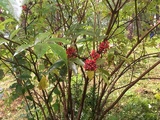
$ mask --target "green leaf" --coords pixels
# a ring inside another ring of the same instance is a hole
[[[60,109],[60,105],[57,99],[56,101],[53,105],[54,110],[57,111]]]
[[[83,30],[78,32],[80,34],[82,34],[91,36],[95,36],[95,32],[94,32],[90,30]]]
[[[64,77],[67,73],[67,66],[65,64],[60,70],[59,72],[61,77]]]
[[[84,63],[81,59],[77,58],[71,58],[70,61],[74,62],[79,65],[82,66],[84,66]]]
[[[25,87],[28,89],[33,89],[35,86],[31,84],[30,84]]]
[[[59,45],[55,44],[51,44],[50,46],[53,52],[54,52],[63,60],[65,60],[63,61],[67,64],[65,65],[68,65],[67,58],[66,50],[62,47]]]
[[[66,63],[62,60],[58,60],[60,61],[55,62],[49,69],[47,73],[49,73],[54,70],[64,65]]]
[[[31,75],[27,73],[23,73],[25,74],[22,74],[18,77],[23,80],[27,80],[32,77],[31,76]]]
[[[99,70],[102,74],[103,73],[109,77],[110,77],[110,75],[108,71],[101,68],[99,68]]]
[[[60,92],[57,87],[52,91],[57,95],[60,95]]]
[[[12,88],[10,89],[17,88],[15,87],[19,84],[18,83],[14,83],[8,88]]]
[[[20,1],[16,0],[0,0],[0,6],[3,6],[4,9],[8,11],[9,11],[10,14],[18,21],[19,21],[20,16],[22,12],[22,8],[21,5],[22,7],[22,2],[19,0]]]
[[[33,100],[32,96],[26,96],[26,100],[27,99],[31,101],[33,101]]]
[[[16,52],[14,53],[14,57],[15,56],[28,48],[32,46],[33,45],[26,44],[24,44],[18,47],[17,48]]]
[[[17,33],[22,29],[19,28],[15,30],[11,33],[10,38],[11,39],[13,39]]]
[[[107,58],[109,67],[112,63],[114,63],[114,57],[115,57],[114,53],[114,49],[110,49],[108,52],[108,57]]]
[[[35,44],[46,41],[48,40],[51,34],[52,33],[47,32],[45,33],[40,33],[36,36],[35,43]]]
[[[52,94],[49,98],[48,102],[51,103],[53,100]]]
[[[63,42],[61,43],[69,44],[70,43],[69,40],[68,42],[66,38],[51,38],[48,40],[46,41],[50,43],[57,42]]]
[[[97,59],[96,63],[97,65],[101,65],[105,63],[106,60],[101,58]]]
[[[26,118],[29,120],[36,120],[30,116],[28,117],[30,118]]]
[[[45,43],[39,43],[34,46],[34,51],[39,59],[40,58],[41,58],[46,52],[49,48],[49,45]]]
[[[6,24],[14,21],[13,19],[8,19],[10,18],[7,19],[4,21],[0,23],[0,28],[1,32],[3,30],[5,30],[5,26]]]
[[[128,63],[130,63],[130,59],[125,57],[126,56],[118,55],[120,59],[121,58],[123,60],[124,60]]]
[[[0,45],[1,45],[7,42],[6,40],[2,39],[0,39]]]
[[[111,115],[109,118],[109,120],[118,120],[120,119],[116,117],[118,116]]]
[[[90,41],[93,41],[93,38],[87,38],[85,39],[83,38],[79,40],[76,42],[78,43]]]
[[[111,76],[108,71],[101,68],[99,68],[99,70],[101,73],[101,75],[103,79],[105,82],[106,83],[108,84],[109,80],[108,82],[110,76]]]
[[[102,73],[102,75],[101,75],[104,81],[104,82],[108,84],[109,80],[108,82],[108,76],[107,75]]]
[[[19,95],[21,95],[25,93],[25,89],[19,84],[17,84],[16,87],[16,93]]]

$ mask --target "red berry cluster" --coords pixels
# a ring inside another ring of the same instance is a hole
[[[96,62],[96,61],[100,56],[101,55],[94,50],[92,50],[92,53],[91,51],[90,55],[92,59],[87,59],[85,62],[85,63],[84,67],[86,71],[95,71],[97,67]]]
[[[108,41],[105,41],[101,42],[99,46],[98,51],[92,50],[90,54],[91,59],[87,59],[85,60],[84,69],[87,71],[95,71],[97,68],[96,61],[98,61],[96,60],[100,58],[100,54],[101,54],[107,51],[108,48],[109,50],[109,42]],[[73,58],[77,57],[76,51],[77,52],[75,48],[71,46],[72,47],[67,48],[66,53],[68,58]]]
[[[97,67],[96,62],[95,60],[91,59],[87,59],[85,62],[85,63],[84,67],[86,71],[95,71]]]
[[[97,67],[96,62],[99,57],[100,59],[100,54],[101,54],[107,51],[108,48],[109,50],[109,42],[108,41],[105,41],[101,42],[99,46],[98,51],[92,50],[92,53],[91,51],[90,55],[92,59],[87,59],[85,62],[85,63],[84,67],[86,71],[95,71]]]
[[[70,58],[75,58],[76,56],[76,49],[73,47],[69,47],[66,51],[66,53],[69,59]]]
[[[101,42],[99,46],[98,53],[100,54],[107,51],[108,48],[109,50],[109,42],[108,41],[105,41]]]
[[[95,61],[99,58],[100,58],[100,54],[98,53],[94,50],[93,49],[90,55]]]

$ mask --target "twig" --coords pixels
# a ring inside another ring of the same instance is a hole
[[[140,80],[148,73],[153,69],[160,64],[160,60],[158,61],[154,64],[148,69],[141,74],[137,79],[130,83],[130,85],[127,85],[129,86],[125,88],[119,96],[108,108],[103,111],[105,112],[102,112],[100,119],[101,120],[102,120],[108,111],[114,107],[117,103],[129,89],[133,86]]]

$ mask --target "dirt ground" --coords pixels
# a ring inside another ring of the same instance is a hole
[[[4,100],[2,100],[4,99],[0,100],[0,120],[5,120],[6,119],[11,120],[15,120],[16,117],[18,117],[17,111],[18,112],[20,108],[19,108],[21,104],[20,104],[22,100],[22,97],[19,97],[19,98],[15,100],[15,101],[10,104],[12,105],[6,105]]]
[[[10,80],[6,80],[4,81],[0,81],[0,87],[4,89],[4,94],[2,98],[1,100],[0,98],[0,120],[26,120],[21,117],[21,114],[25,113],[25,111],[22,105],[21,104],[22,100],[23,102],[23,97],[20,97],[15,100],[10,104],[9,103],[8,95],[11,91],[10,92],[9,86],[11,85],[12,81]],[[148,80],[144,79],[139,82],[133,87],[131,91],[134,92],[138,93],[136,94],[147,95],[152,94],[152,95],[156,93],[156,90],[160,88],[160,79],[154,79]],[[160,77],[159,74],[156,76]]]
[[[8,94],[12,91],[10,91],[9,87],[12,82],[11,80],[4,80],[6,81],[1,81],[0,83],[0,87],[3,88],[3,96],[0,100],[0,120],[21,120],[23,119],[18,119],[20,115],[20,113],[23,113],[24,111],[25,110],[21,110],[22,106],[21,103],[23,99],[22,97],[17,98],[17,99],[10,103],[8,96]]]

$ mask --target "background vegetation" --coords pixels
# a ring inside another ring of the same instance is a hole
[[[11,77],[9,97],[7,100],[7,104],[18,98],[22,100],[22,106],[25,111],[21,117],[31,120],[35,119],[46,120],[100,120],[104,119],[115,120],[130,120],[134,119],[145,120],[159,120],[159,105],[160,95],[157,81],[152,90],[148,89],[150,81],[145,80],[159,80],[160,49],[159,28],[159,9],[160,1],[156,0],[96,0],[26,0],[22,1],[6,0],[1,0],[0,3],[0,35],[0,79],[6,78],[7,82]],[[139,89],[134,89],[139,81],[143,84]],[[131,92],[128,90],[132,87],[134,87]],[[146,89],[142,88],[146,85]],[[126,97],[122,97],[126,94]]]

